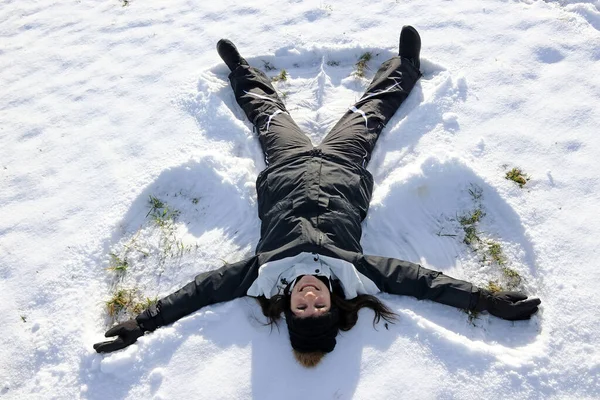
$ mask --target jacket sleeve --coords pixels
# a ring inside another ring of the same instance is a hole
[[[442,273],[424,268],[417,264],[392,258],[364,255],[357,260],[357,269],[375,283],[381,291],[393,294],[412,296],[418,299],[426,299],[458,308],[470,310],[474,309],[478,302],[480,289],[476,286],[468,282],[452,278]]]
[[[195,279],[177,291],[161,299],[157,303],[138,315],[136,319],[142,329],[152,331],[161,326],[170,324],[183,317],[192,313],[205,306],[221,302],[229,301],[246,295],[247,290],[258,276],[258,258],[254,256],[248,259],[232,264],[227,264],[218,269],[202,273],[196,276]]]

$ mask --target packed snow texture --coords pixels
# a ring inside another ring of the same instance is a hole
[[[3,317],[0,339],[0,398],[5,399],[297,399],[479,399],[600,398],[599,228],[600,182],[600,1],[334,1],[299,0],[239,2],[141,1],[4,1],[0,10],[0,206],[0,310]],[[113,320],[107,316],[106,302],[119,289],[132,289],[140,299],[166,296],[201,272],[250,256],[260,236],[254,180],[265,166],[260,146],[228,86],[227,69],[214,50],[218,38],[231,38],[251,64],[275,77],[285,68],[289,78],[274,83],[293,117],[316,145],[365,89],[379,64],[396,53],[401,25],[412,24],[422,33],[422,78],[382,134],[369,167],[375,178],[374,194],[362,241],[365,253],[406,259],[480,285],[505,279],[499,266],[465,244],[461,217],[480,209],[483,215],[477,229],[484,242],[500,244],[508,267],[520,275],[519,289],[542,299],[541,311],[529,321],[507,322],[485,314],[471,321],[465,312],[435,303],[385,294],[379,296],[400,316],[396,324],[372,326],[372,312],[362,310],[356,327],[338,337],[337,348],[314,369],[305,369],[294,361],[285,327],[270,331],[251,297],[210,306],[142,338],[124,351],[98,356],[92,348]],[[512,167],[520,167],[531,179],[521,188],[504,176]],[[365,51],[373,54],[364,78],[356,76],[355,64]],[[168,217],[153,216],[149,196],[161,201]],[[127,262],[126,272],[115,270],[115,259]]]

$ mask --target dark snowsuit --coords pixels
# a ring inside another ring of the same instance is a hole
[[[255,255],[246,260],[224,266],[219,269],[201,274],[180,290],[166,297],[136,318],[148,330],[170,323],[204,306],[244,296],[258,274],[258,267],[266,262],[296,255],[302,252],[311,252],[343,259],[351,263],[363,274],[369,278],[384,292],[413,296],[465,309],[474,309],[479,295],[479,289],[468,282],[457,280],[412,263],[391,258],[363,255],[360,240],[362,232],[361,223],[367,215],[373,188],[373,178],[366,168],[380,132],[410,93],[420,75],[412,63],[395,56],[381,66],[363,97],[349,109],[319,145],[314,147],[309,139],[294,122],[265,74],[252,67],[240,66],[231,73],[229,78],[238,103],[254,126],[259,138],[268,166],[259,175],[256,183],[259,216],[262,221],[260,238]]]

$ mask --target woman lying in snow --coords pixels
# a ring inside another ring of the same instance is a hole
[[[420,76],[420,38],[414,27],[404,26],[400,36],[399,55],[383,63],[363,97],[348,110],[319,146],[314,147],[309,139],[294,122],[265,74],[249,65],[229,40],[219,40],[217,51],[231,71],[229,78],[238,103],[256,129],[268,166],[257,178],[258,213],[262,221],[261,237],[253,257],[199,275],[180,290],[162,299],[132,320],[119,324],[106,332],[106,337],[118,336],[116,340],[94,344],[96,352],[111,352],[129,346],[145,333],[171,323],[205,306],[248,295],[258,298],[264,314],[272,325],[284,314],[295,356],[304,366],[315,366],[326,353],[334,349],[339,330],[347,331],[356,324],[359,310],[365,306],[375,311],[374,324],[381,319],[392,320],[396,315],[374,295],[380,292],[413,296],[472,311],[487,311],[493,315],[509,320],[529,319],[538,309],[540,299],[530,299],[518,292],[492,293],[468,283],[406,261],[363,254],[360,243],[362,222],[366,217],[373,188],[373,178],[366,168],[380,132],[407,97]]]

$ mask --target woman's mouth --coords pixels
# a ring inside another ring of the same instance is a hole
[[[319,291],[319,289],[313,284],[304,284],[299,290],[299,292],[301,292],[305,289],[309,287],[312,287],[314,290]]]

